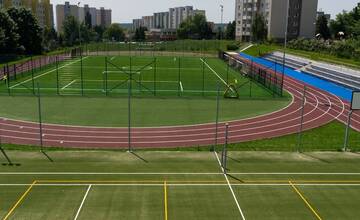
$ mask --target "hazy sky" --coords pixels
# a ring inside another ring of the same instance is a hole
[[[221,17],[219,4],[224,4],[224,22],[228,22],[234,20],[235,12],[235,0],[101,0],[103,1],[96,0],[69,0],[71,4],[76,4],[80,1],[81,5],[86,4],[95,7],[100,7],[111,8],[113,13],[113,22],[119,22],[123,23],[128,22],[132,22],[132,19],[140,17],[144,15],[151,15],[155,12],[166,11],[171,7],[191,5],[199,9],[205,9],[209,21],[213,21],[220,24]],[[331,13],[333,17],[343,10],[351,10],[360,0],[318,0],[319,4],[318,8],[328,13]],[[65,0],[51,0],[52,4],[64,4]]]

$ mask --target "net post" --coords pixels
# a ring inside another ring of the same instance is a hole
[[[304,87],[302,100],[301,103],[301,115],[300,126],[298,134],[298,145],[297,152],[299,153],[301,152],[302,142],[303,125],[304,123],[304,114],[306,98],[307,89],[306,84]]]
[[[157,86],[156,88],[157,74],[156,76],[157,72],[157,60],[155,56],[154,59],[154,96],[158,95],[157,94]]]
[[[346,126],[345,135],[344,143],[343,152],[346,152],[348,150],[348,146],[349,134],[351,123],[351,118],[353,111],[354,110],[350,110],[349,114],[348,115],[347,122]]]
[[[57,94],[60,95],[59,84],[59,75],[58,60],[58,56],[55,57],[56,61],[55,60],[56,64],[56,74],[57,88]]]
[[[40,86],[38,82],[37,84],[37,90],[38,106],[38,112],[39,128],[39,135],[40,147],[40,151],[43,152],[43,136],[42,119],[41,102]]]
[[[83,59],[82,54],[82,50],[80,47],[80,63],[81,67],[80,69],[81,85],[81,95],[84,96],[84,90],[83,75]]]
[[[216,148],[218,144],[218,134],[219,120],[220,98],[220,86],[218,82],[217,85],[217,94],[216,107],[216,111],[215,128],[215,135],[214,146],[212,147],[212,151],[216,151]]]

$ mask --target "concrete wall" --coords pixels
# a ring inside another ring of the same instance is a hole
[[[316,25],[313,23],[316,23],[316,17],[318,2],[318,0],[303,0],[302,3],[302,9],[301,22],[300,33],[300,37],[311,38],[315,37]]]

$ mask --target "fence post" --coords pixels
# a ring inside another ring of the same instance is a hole
[[[348,148],[349,132],[351,124],[351,118],[353,111],[354,110],[350,110],[350,112],[349,112],[346,126],[345,137],[344,146],[343,151],[346,152]]]
[[[31,57],[31,70],[32,84],[33,94],[35,94],[35,89],[34,74],[34,62],[32,56]]]
[[[130,78],[128,82],[129,86],[128,84],[128,150],[129,152],[133,152],[131,144],[131,99],[132,93],[131,95],[132,89],[132,74],[130,71]],[[130,62],[130,70],[131,68],[131,60]]]
[[[57,94],[60,95],[59,86],[59,78],[58,63],[58,56],[55,57],[56,61],[56,73],[57,87]]]
[[[4,156],[8,163],[9,164],[5,164],[11,166],[14,164],[12,162],[6,153],[2,146],[2,140],[1,127],[1,123],[0,125],[0,150],[3,155]],[[3,120],[1,117],[0,120]]]
[[[105,93],[107,97],[108,95],[108,68],[107,57],[105,57],[105,86],[104,84],[105,88],[103,89],[105,89]]]
[[[298,147],[297,152],[301,152],[302,142],[303,122],[304,124],[304,112],[305,108],[306,96],[307,87],[305,85],[304,87],[303,96],[301,104],[302,105],[301,112],[301,118],[299,131],[298,138]]]
[[[154,61],[154,96],[156,96],[157,92],[156,91],[157,87],[156,89],[156,85],[157,75],[156,77],[157,70],[156,72],[157,64],[156,65],[157,60],[155,56]]]
[[[212,149],[212,151],[216,151],[216,149],[218,142],[218,131],[219,119],[219,115],[220,99],[220,86],[218,82],[217,87],[217,97],[216,108],[216,112],[215,129],[215,140],[214,145]]]
[[[181,96],[181,62],[180,57],[178,57],[179,61],[178,62],[178,96]]]
[[[84,90],[83,75],[83,61],[82,52],[80,52],[80,59],[81,71],[80,75],[81,73],[80,78],[81,76],[81,95],[84,96]]]
[[[17,77],[16,64],[13,64],[14,74],[14,78],[16,81]]]
[[[202,95],[205,96],[205,63],[206,62],[202,61]],[[203,59],[204,61],[204,58]]]
[[[38,106],[39,124],[40,146],[40,151],[43,152],[43,138],[42,121],[42,117],[41,104],[41,100],[40,87],[38,82],[37,84],[37,90]]]

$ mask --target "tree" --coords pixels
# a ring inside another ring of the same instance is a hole
[[[266,40],[267,36],[267,27],[266,25],[264,16],[258,13],[255,16],[252,26],[252,40],[256,42],[261,42],[265,40]]]
[[[319,16],[316,23],[316,34],[320,34],[322,38],[326,40],[330,38],[331,36],[330,30],[328,25],[328,21],[326,17],[323,15],[321,16]]]
[[[360,32],[358,30],[359,25],[360,21],[360,3],[357,4],[357,5],[352,11],[348,12],[344,11],[336,16],[336,19],[330,22],[330,27],[332,35],[337,36],[339,32],[344,32],[344,33],[347,38],[360,36]]]
[[[42,54],[42,41],[43,43],[42,34],[42,29],[39,24],[37,20],[30,10],[23,8],[9,8],[8,13],[17,26],[17,32],[19,35],[19,44],[24,47],[27,54]]]
[[[6,54],[14,53],[17,51],[18,47],[18,42],[19,36],[17,33],[17,25],[11,18],[6,11],[0,9],[0,53],[8,53]]]
[[[63,24],[63,34],[64,42],[66,46],[73,46],[79,39],[79,25],[75,17],[71,16],[67,16],[64,21]]]
[[[200,14],[196,14],[196,15],[189,17],[183,22],[181,23],[179,28],[177,31],[178,38],[183,39],[190,39],[188,38],[195,39],[210,39],[213,37],[213,33],[212,29],[210,25],[207,21],[205,16]]]
[[[117,24],[112,24],[104,33],[106,38],[112,41],[112,40],[117,41],[124,41],[125,37],[125,35],[123,29]]]
[[[59,41],[57,33],[54,28],[51,28],[45,27],[43,33],[43,47],[45,51],[50,51],[56,49],[59,45]]]
[[[88,29],[91,29],[92,27],[92,18],[91,14],[87,11],[85,15],[85,24]]]
[[[137,41],[144,41],[145,39],[145,33],[147,30],[147,28],[145,27],[140,27],[136,29],[134,38],[136,42]]]
[[[105,30],[107,30],[102,26],[98,25],[94,27],[94,30],[96,34],[95,40],[98,42],[102,41]]]
[[[236,29],[236,23],[234,20],[233,22],[229,22],[229,24],[227,26],[225,34],[225,38],[229,40],[233,40],[235,39]]]

